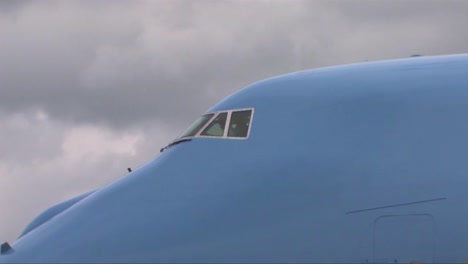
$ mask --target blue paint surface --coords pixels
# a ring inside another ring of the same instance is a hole
[[[13,244],[14,253],[0,257],[0,262],[294,262],[364,262],[397,260],[402,263],[413,261],[459,263],[468,258],[468,198],[466,194],[468,162],[468,54],[436,57],[424,57],[332,67],[284,75],[252,84],[215,105],[208,112],[244,108],[255,108],[249,139],[242,140],[198,138],[169,147],[154,160],[136,171],[68,206],[48,214]],[[368,208],[381,208],[350,214],[345,213]],[[412,203],[433,198],[434,202]],[[398,244],[399,234],[407,243]]]

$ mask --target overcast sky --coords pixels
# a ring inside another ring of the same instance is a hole
[[[195,118],[224,97],[252,82],[275,75],[305,69],[361,61],[408,57],[413,54],[436,55],[468,52],[468,1],[376,1],[314,1],[189,1],[18,1],[0,1],[0,243],[14,241],[24,228],[35,216],[54,204],[104,185],[126,174],[126,167],[137,168],[157,156],[161,147],[182,132]]]

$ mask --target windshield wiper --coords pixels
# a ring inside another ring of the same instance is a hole
[[[172,146],[183,142],[187,142],[193,140],[189,138],[182,139],[184,138],[180,139],[177,139],[173,141],[166,146],[160,149],[160,152],[162,152],[166,149]]]

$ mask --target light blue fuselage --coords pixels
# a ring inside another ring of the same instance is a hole
[[[425,57],[324,68],[285,75],[256,83],[223,100],[207,112],[247,108],[255,110],[247,140],[196,138],[167,148],[153,161],[113,183],[70,203],[68,207],[44,216],[25,234],[12,245],[13,250],[0,257],[0,262],[335,262],[441,262],[462,263],[468,255],[468,55]]]

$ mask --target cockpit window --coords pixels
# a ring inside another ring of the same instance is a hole
[[[190,137],[195,136],[200,129],[215,115],[212,113],[209,114],[206,114],[202,116],[198,119],[182,134],[180,138],[186,137]]]
[[[241,109],[227,110],[209,113],[202,116],[193,123],[177,140],[194,138],[195,137],[215,137],[235,139],[245,139],[249,137],[254,111],[253,107],[252,108]]]
[[[243,108],[245,109],[225,110],[206,114],[197,119],[180,137],[172,141],[168,145],[161,149],[161,152],[170,147],[180,143],[192,141],[192,138],[203,137],[213,137],[227,139],[246,139],[249,137],[252,126],[252,121],[254,112],[254,108]]]
[[[227,137],[239,137],[244,138],[248,136],[248,133],[249,129],[252,110],[244,110],[242,111],[232,111],[231,115],[228,133]]]
[[[203,136],[212,136],[221,137],[225,134],[224,133],[227,117],[227,112],[222,112],[224,113],[221,113],[204,129],[200,135]]]

